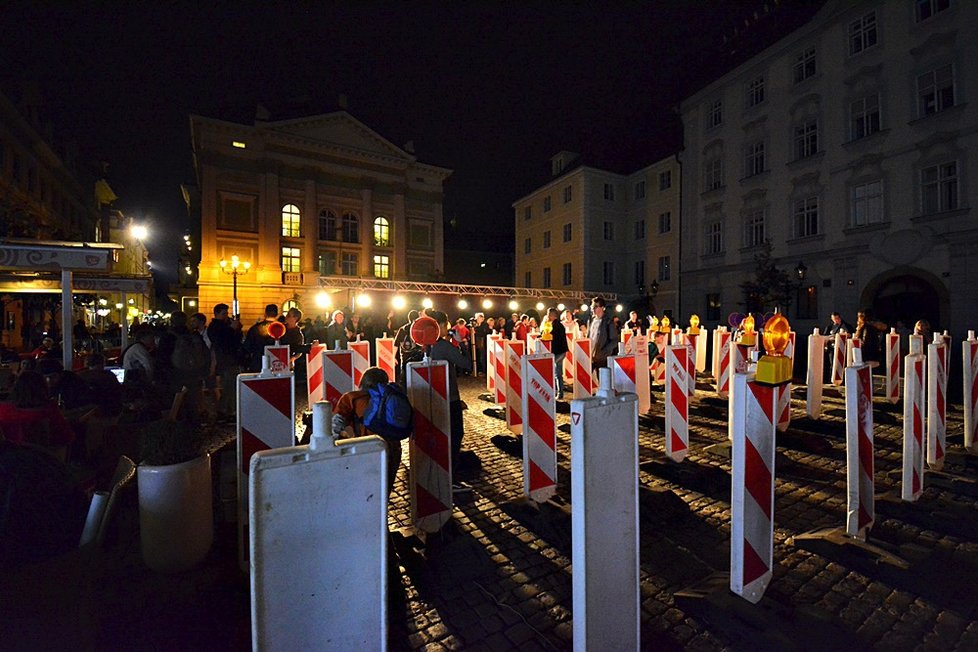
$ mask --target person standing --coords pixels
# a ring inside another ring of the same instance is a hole
[[[625,328],[632,331],[634,335],[644,335],[646,322],[638,318],[638,314],[637,311],[633,310],[629,314],[629,319],[625,324]]]
[[[409,362],[422,360],[423,352],[419,346],[415,343],[411,334],[411,329],[414,323],[419,317],[419,312],[416,310],[410,310],[407,316],[408,321],[400,327],[395,335],[393,344],[397,353],[397,363],[399,371],[399,375],[398,382],[403,386],[406,372],[406,366]]]
[[[276,304],[269,304],[265,307],[263,319],[251,327],[246,334],[243,345],[247,360],[247,372],[260,372],[262,368],[262,362],[265,346],[274,345],[275,341],[269,334],[269,327],[276,319],[278,315],[278,308]]]
[[[213,308],[214,316],[207,328],[207,332],[215,359],[216,386],[220,389],[217,405],[217,419],[225,421],[234,420],[236,411],[236,379],[241,370],[240,358],[241,340],[241,325],[239,321],[230,319],[228,304],[220,303]]]
[[[332,318],[331,323],[326,327],[325,343],[328,350],[346,350],[349,339],[349,331],[345,324],[345,316],[342,310],[335,310],[332,314]]]
[[[605,300],[601,297],[595,297],[591,303],[592,317],[588,331],[588,337],[591,342],[591,349],[592,369],[596,370],[607,366],[607,359],[616,353],[619,339],[619,334],[611,318],[607,313]]]
[[[477,375],[486,373],[487,360],[486,355],[486,348],[487,338],[491,331],[491,327],[486,321],[484,313],[480,312],[475,314],[473,328],[474,334],[476,355]]]
[[[559,311],[555,308],[550,308],[547,314],[547,318],[550,323],[551,351],[554,356],[554,370],[555,374],[554,385],[557,399],[564,399],[564,387],[562,378],[563,372],[563,362],[568,352],[568,347],[565,328],[559,317]]]
[[[432,346],[429,354],[430,360],[444,360],[448,362],[449,389],[449,411],[450,417],[452,468],[457,469],[464,435],[463,408],[458,388],[457,377],[457,370],[469,371],[472,367],[472,362],[453,343],[449,330],[451,326],[449,319],[445,313],[440,311],[430,311],[429,316],[439,324],[439,338]],[[462,493],[472,490],[468,485],[453,479],[453,493]]]

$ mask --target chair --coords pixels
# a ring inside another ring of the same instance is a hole
[[[120,491],[133,480],[136,473],[136,464],[124,454],[120,458],[113,474],[104,508],[96,524],[87,523],[80,543],[82,547],[89,545],[98,548],[102,547],[108,527],[112,519]],[[90,535],[94,530],[94,536]]]

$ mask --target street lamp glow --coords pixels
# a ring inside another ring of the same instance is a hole
[[[545,304],[542,302],[537,302],[535,307],[537,311],[541,311],[545,308]]]
[[[332,302],[330,295],[326,291],[321,291],[315,295],[315,303],[318,308],[323,309],[329,308],[331,306]]]
[[[484,310],[488,310],[492,308],[493,307],[493,303],[490,299],[486,298],[481,302],[482,307]]]
[[[372,302],[370,295],[363,293],[356,298],[357,305],[361,307],[366,308],[370,306]]]
[[[140,241],[148,239],[148,229],[145,225],[137,224],[133,224],[130,228],[130,233],[132,237]]]
[[[406,307],[406,300],[404,296],[400,295],[395,295],[391,301],[391,305],[394,310],[401,311]]]
[[[623,308],[622,304],[617,304],[615,308],[615,310],[617,313],[621,313],[623,309]]]
[[[422,301],[422,304],[423,308],[427,309],[431,309],[433,306],[433,302],[429,297],[425,297]]]
[[[457,306],[460,310],[464,310],[468,309],[468,302],[464,299],[459,299]]]
[[[518,310],[519,306],[518,302],[514,299],[509,301],[508,306],[509,310],[514,311]]]

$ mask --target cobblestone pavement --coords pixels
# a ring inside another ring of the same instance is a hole
[[[707,446],[726,441],[727,407],[704,382],[691,402],[691,455],[680,465],[665,460],[661,392],[655,391],[651,417],[640,419],[640,507],[642,648],[650,650],[790,650],[795,649],[978,650],[978,512],[975,508],[977,458],[961,452],[962,415],[959,405],[950,408],[948,470],[966,477],[965,481],[927,476],[923,498],[911,505],[887,497],[898,493],[903,419],[898,407],[877,400],[875,409],[877,518],[870,541],[911,563],[909,570],[900,570],[854,551],[823,544],[793,542],[791,538],[817,528],[845,526],[844,404],[840,393],[828,388],[822,420],[804,418],[804,388],[795,388],[791,428],[777,437],[774,578],[757,606],[732,596],[713,574],[729,570],[729,461],[704,451]],[[559,501],[534,510],[523,505],[521,461],[496,447],[489,439],[506,431],[504,422],[483,412],[494,407],[481,398],[485,379],[461,378],[460,388],[467,405],[465,447],[480,457],[482,467],[463,475],[474,491],[456,505],[450,524],[425,542],[394,535],[399,567],[391,572],[389,634],[391,650],[566,650],[572,648],[572,609],[569,430],[568,414],[558,414]],[[67,641],[39,647],[39,639],[0,633],[3,649],[142,650],[238,650],[250,647],[248,579],[237,567],[233,485],[226,482],[234,467],[233,443],[214,457],[218,529],[214,549],[203,567],[176,575],[158,575],[142,566],[137,535],[115,542],[111,556],[87,571],[95,580],[81,599],[64,599],[71,608],[84,599],[80,626],[52,604],[43,605],[42,623],[72,623]],[[406,446],[391,509],[391,528],[397,530],[408,525]],[[720,591],[699,599],[682,593],[702,581],[719,582]],[[47,574],[70,596],[72,577],[52,567]],[[138,531],[132,504],[119,515],[133,533]]]

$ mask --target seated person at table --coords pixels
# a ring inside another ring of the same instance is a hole
[[[20,374],[11,391],[9,403],[0,403],[0,429],[7,440],[15,444],[29,443],[47,447],[68,446],[75,440],[75,434],[56,404],[49,398],[48,389],[43,376],[35,371],[25,371]]]
[[[74,410],[94,405],[95,401],[92,391],[88,385],[74,372],[65,370],[60,360],[48,358],[38,361],[35,370],[43,376],[47,384],[49,396],[54,399],[63,410]]]

